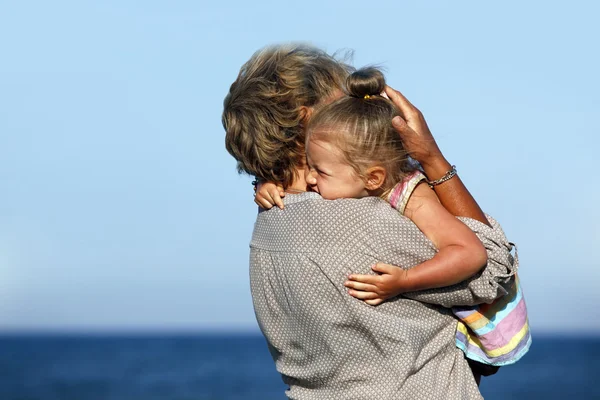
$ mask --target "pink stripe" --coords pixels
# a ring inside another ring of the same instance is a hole
[[[397,208],[399,198],[405,186],[405,182],[401,182],[395,186],[390,196],[389,204],[395,209]]]
[[[483,335],[479,336],[480,341],[486,350],[493,350],[507,345],[510,341],[523,327],[527,321],[527,312],[524,298],[522,298],[516,308],[506,316],[503,320],[499,322],[493,330]]]
[[[478,361],[482,361],[487,364],[500,366],[503,365],[509,365],[514,363],[520,359],[528,350],[531,343],[531,336],[529,331],[528,331],[518,345],[508,353],[495,357],[490,357],[480,348],[470,343],[462,333],[457,332],[456,340],[466,347],[465,354],[468,358]]]
[[[408,175],[400,182],[396,184],[389,196],[389,203],[394,209],[398,209],[398,204],[404,199],[405,195],[408,190],[408,184],[417,176],[422,174],[418,169],[412,173]]]

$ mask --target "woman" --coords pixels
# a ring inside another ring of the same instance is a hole
[[[333,100],[341,95],[344,82],[350,68],[317,49],[305,46],[278,46],[264,49],[256,53],[242,68],[237,80],[233,83],[224,103],[223,123],[226,131],[226,145],[228,150],[238,161],[238,169],[255,176],[261,181],[282,182],[287,193],[305,192],[307,187],[304,177],[304,135],[303,128],[316,108]],[[454,215],[472,218],[489,226],[490,224],[477,204],[457,176],[450,172],[452,168],[442,155],[433,138],[421,113],[399,92],[389,89],[387,94],[400,110],[404,119],[396,118],[393,122],[411,155],[421,163],[429,179],[434,180],[450,178],[434,188],[442,204]],[[292,387],[314,384],[309,378],[305,383],[297,376],[291,376],[283,360],[286,356],[285,351],[275,348],[273,353],[280,370]],[[276,342],[274,330],[261,325],[270,345]],[[258,319],[261,324],[260,299],[256,300],[253,284],[253,296]],[[276,193],[271,193],[271,202],[276,197]],[[260,269],[259,265],[252,270]]]

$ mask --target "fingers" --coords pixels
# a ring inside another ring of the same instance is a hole
[[[418,115],[419,111],[399,92],[388,86],[385,87],[385,92],[393,103],[394,103],[400,112],[401,116],[397,116],[392,119],[392,125],[399,134],[403,141],[407,140],[412,135],[419,135],[419,133],[409,126],[407,122],[412,118],[413,119]]]
[[[410,115],[418,111],[403,94],[396,90],[388,86],[386,86],[384,91],[390,99],[397,107],[404,118],[409,118]]]
[[[371,292],[360,291],[352,290],[352,289],[348,291],[349,294],[354,297],[363,300],[371,300],[379,298],[379,296],[377,293]]]
[[[270,189],[267,193],[271,199],[271,203],[276,205],[281,209],[285,208],[283,202],[281,198],[281,193],[277,187],[276,187],[272,189]]]
[[[257,184],[257,190],[255,196],[255,203],[262,208],[267,209],[271,209],[275,204],[281,209],[285,208],[282,199],[285,195],[284,188],[280,185],[275,184],[271,182],[265,182]]]
[[[373,271],[383,274],[390,274],[398,267],[383,263],[378,263],[371,267]]]
[[[401,138],[404,139],[407,135],[412,134],[418,134],[408,126],[406,122],[402,117],[398,116],[397,116],[392,119],[392,125],[397,132],[399,133]]]
[[[257,205],[262,208],[267,210],[272,208],[273,207],[273,203],[270,202],[264,198],[260,195],[257,195],[254,200]]]
[[[365,304],[366,303],[370,305],[375,306],[380,304],[383,303],[384,300],[380,298],[375,298],[377,299],[373,299],[365,300]]]
[[[345,281],[344,285],[349,288],[358,290],[363,291],[377,292],[377,287],[373,285],[359,282],[351,281]]]
[[[353,274],[348,277],[348,281],[347,282],[353,281],[360,282],[365,284],[369,284],[373,285],[377,283],[378,281],[378,276],[372,275],[367,275]]]

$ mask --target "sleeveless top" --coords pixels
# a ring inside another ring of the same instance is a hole
[[[507,289],[508,293],[489,304],[461,307],[453,307],[452,311],[458,320],[456,335],[456,346],[464,352],[467,358],[489,365],[500,366],[512,364],[519,360],[528,351],[531,344],[531,339],[526,306],[518,276],[516,272]],[[419,171],[415,171],[395,186],[388,198],[390,205],[403,215],[411,195],[418,184],[427,180],[426,176]],[[516,247],[513,242],[509,245],[515,248],[514,265],[518,269],[518,256]]]

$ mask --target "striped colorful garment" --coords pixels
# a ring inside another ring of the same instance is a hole
[[[508,290],[508,294],[491,303],[470,307],[455,307],[451,310],[459,319],[457,330],[456,345],[465,352],[467,358],[486,364],[497,366],[508,365],[516,362],[527,352],[531,344],[531,338],[527,315],[527,309],[518,277],[516,276]]]
[[[458,320],[456,338],[456,346],[463,350],[467,358],[489,365],[500,366],[512,364],[519,360],[528,350],[531,344],[531,338],[527,315],[527,309],[518,277],[516,273],[509,287],[505,287],[509,293],[491,303],[466,307],[455,307],[451,309]],[[427,179],[419,170],[408,176],[401,182],[396,185],[388,197],[388,201],[399,213],[404,214],[405,208],[412,193],[418,184]],[[515,246],[511,243],[515,250],[514,264],[516,270],[518,266],[518,257]]]

